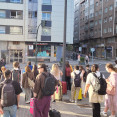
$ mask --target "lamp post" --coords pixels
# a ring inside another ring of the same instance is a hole
[[[64,5],[64,33],[63,46],[63,67],[62,65],[63,69],[63,79],[61,80],[65,81],[65,70],[66,56],[66,34],[67,20],[67,0],[65,0]]]

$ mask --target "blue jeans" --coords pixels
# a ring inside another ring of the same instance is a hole
[[[16,117],[17,107],[16,105],[12,105],[14,106],[4,107],[3,110],[4,114],[0,117]]]

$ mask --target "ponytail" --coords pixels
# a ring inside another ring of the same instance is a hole
[[[107,63],[106,66],[106,67],[111,69],[117,73],[117,68],[114,67],[111,63]]]

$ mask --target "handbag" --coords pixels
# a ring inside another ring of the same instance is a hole
[[[115,87],[112,85],[111,84],[109,81],[107,84],[107,89],[106,90],[107,94],[111,95],[115,95]]]
[[[27,75],[28,79],[28,84],[30,88],[33,88],[35,84],[33,80],[32,80],[28,77],[28,73]]]

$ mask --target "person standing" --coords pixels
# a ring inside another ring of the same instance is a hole
[[[99,93],[94,92],[93,87],[96,83],[96,78],[93,74],[93,73],[98,77],[102,76],[101,75],[101,73],[99,71],[99,66],[96,64],[93,64],[91,67],[91,71],[93,72],[88,74],[86,84],[84,93],[84,97],[86,98],[87,90],[89,93],[89,102],[92,103],[93,115],[93,117],[101,117],[100,112],[100,103],[104,101],[104,96],[102,95],[97,94]]]
[[[27,64],[30,68],[32,71],[33,65],[32,67],[31,62],[30,60]]]
[[[85,63],[88,64],[89,62],[89,58],[87,54],[85,57]]]
[[[6,70],[5,66],[2,66],[1,69],[2,72],[0,82],[2,82],[6,79],[5,78],[4,74]]]
[[[49,77],[50,73],[47,72],[46,65],[44,64],[38,64],[38,69],[39,73],[37,77],[36,78],[36,79],[33,92],[34,93],[35,103],[33,117],[48,117],[48,114],[50,106],[51,95],[46,96],[42,90],[43,88],[44,90],[45,84],[45,80],[47,81],[46,79],[48,75]],[[55,80],[55,85],[59,84],[58,83],[58,82],[54,76],[52,74],[51,77],[53,77]]]
[[[26,66],[25,69],[25,73],[23,73],[22,78],[22,88],[24,89],[25,95],[25,102],[26,104],[30,103],[30,100],[32,96],[32,88],[34,88],[29,86],[28,78],[30,78],[30,80],[34,81],[35,80],[34,75],[31,70],[29,66]]]
[[[80,63],[80,54],[79,53],[77,58],[78,60],[78,66]]]
[[[71,69],[69,64],[66,64],[65,73],[65,77],[67,84],[67,90],[71,90]]]
[[[32,71],[34,75],[34,81],[35,81],[38,74],[37,65],[33,65]]]
[[[77,105],[77,101],[80,89],[81,85],[80,87],[81,83],[81,72],[79,70],[79,66],[77,64],[75,67],[74,65],[74,70],[71,74],[72,85],[71,88],[71,97],[70,101],[73,102],[74,102],[74,94],[75,96],[75,102]],[[79,86],[75,86],[74,80],[76,76],[77,74],[79,78],[79,83],[78,81]],[[75,95],[75,93],[76,93],[76,94]]]
[[[5,78],[5,80],[1,83],[0,84],[0,113],[2,116],[3,117],[16,117],[17,107],[17,103],[19,103],[19,96],[22,91],[21,87],[20,87],[19,83],[15,82],[17,81],[12,81],[11,78],[11,72],[10,70],[6,70],[4,74]]]
[[[117,116],[115,115],[117,111],[117,68],[114,68],[114,66],[112,64],[108,63],[106,65],[106,69],[108,73],[109,71],[110,75],[108,79],[106,79],[107,84],[110,83],[115,89],[115,95],[108,94],[108,91],[107,94],[105,96],[105,108],[103,112],[101,112],[102,115],[107,116],[107,114],[108,108],[111,112],[111,115],[108,117],[113,117]],[[108,85],[107,86],[108,88]]]

